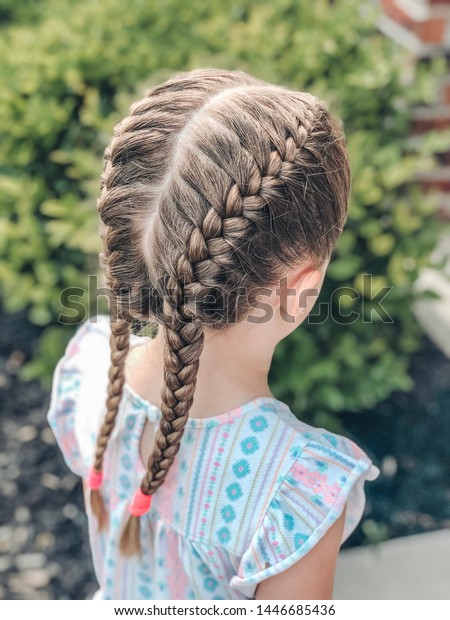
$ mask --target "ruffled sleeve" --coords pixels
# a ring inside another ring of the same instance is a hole
[[[248,598],[253,598],[258,582],[285,570],[297,562],[311,550],[339,517],[346,504],[346,515],[342,543],[347,539],[357,526],[363,514],[365,504],[364,481],[376,479],[380,472],[361,448],[348,438],[324,431],[314,435],[303,449],[299,449],[294,462],[280,484],[257,528],[248,547],[241,557],[237,574],[230,580],[230,587],[237,589]]]
[[[65,353],[56,366],[53,377],[51,396],[47,419],[68,467],[77,475],[84,477],[92,463],[97,433],[105,407],[108,385],[108,375],[110,355],[109,342],[109,317],[99,314],[95,319],[91,318],[80,325],[66,347]]]

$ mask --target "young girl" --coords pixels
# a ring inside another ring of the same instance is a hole
[[[107,284],[111,295],[110,314],[89,319],[79,327],[56,368],[48,418],[69,467],[84,480],[93,561],[100,586],[96,599],[331,599],[337,552],[361,519],[365,503],[364,482],[376,478],[380,471],[357,445],[345,437],[305,424],[270,393],[268,373],[275,345],[305,320],[319,292],[330,255],[345,220],[350,187],[350,171],[343,133],[322,102],[310,94],[270,85],[243,72],[208,69],[182,73],[157,87],[130,108],[130,115],[115,127],[115,135],[106,150],[98,207],[102,223]],[[159,329],[155,338],[136,336],[131,330],[133,320],[153,322]]]

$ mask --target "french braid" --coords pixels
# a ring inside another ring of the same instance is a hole
[[[132,512],[123,531],[120,550],[127,555],[140,550],[140,515],[148,509],[152,496],[162,484],[178,452],[193,399],[206,326],[222,330],[243,319],[252,307],[260,287],[276,284],[286,268],[306,257],[319,261],[328,256],[340,232],[347,207],[350,183],[348,158],[341,130],[321,102],[311,95],[273,86],[240,72],[207,69],[183,73],[156,88],[131,107],[129,116],[116,127],[115,136],[105,153],[105,164],[98,210],[107,229],[104,240],[109,283],[121,316],[111,335],[112,354],[106,419],[99,435],[94,470],[101,471],[103,455],[115,421],[123,384],[123,365],[127,350],[131,317],[158,322],[164,331],[164,387],[161,393],[161,423],[145,476],[135,498],[144,510]]]
[[[100,197],[97,204],[103,226],[103,250],[102,261],[105,265],[107,286],[111,294],[110,310],[111,324],[110,348],[111,360],[105,420],[98,435],[93,470],[94,475],[102,472],[103,456],[115,423],[123,391],[125,359],[129,349],[131,315],[127,313],[126,304],[134,309],[135,315],[145,319],[149,317],[152,287],[144,286],[148,281],[131,242],[127,262],[123,261],[123,240],[132,241],[132,226],[121,205],[133,198],[135,209],[147,208],[151,197],[147,187],[143,192],[139,187],[139,158],[130,161],[129,154],[136,138],[141,148],[145,140],[153,152],[163,151],[169,142],[170,131],[179,132],[183,126],[183,115],[179,113],[170,115],[157,104],[161,88],[155,88],[144,101],[135,103],[130,110],[131,114],[115,127],[115,136],[105,151]],[[162,309],[152,308],[155,315],[163,314],[167,342],[164,355],[166,386],[162,394],[162,423],[156,438],[154,458],[140,488],[147,495],[153,493],[161,484],[178,450],[189,410],[192,404],[199,359],[203,342],[202,327],[198,320],[183,328],[176,301],[171,304],[164,300]],[[123,553],[133,553],[139,543],[139,521],[131,516],[122,538]],[[107,514],[102,496],[99,488],[91,488],[91,508],[98,521],[99,531],[107,526]],[[217,76],[197,94],[199,107],[209,91],[237,78],[225,75],[221,80]],[[164,172],[161,165],[165,157],[154,157],[151,174],[145,174],[145,181],[159,182]],[[175,93],[184,87],[183,79],[173,81],[171,91]],[[128,187],[129,178],[135,178],[136,188]],[[191,97],[188,113],[196,109]],[[157,475],[152,479],[149,471],[155,471]],[[128,318],[118,318],[120,311]],[[196,354],[192,355],[194,343]]]

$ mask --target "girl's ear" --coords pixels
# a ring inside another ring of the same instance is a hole
[[[285,291],[281,292],[280,297],[280,314],[282,319],[293,326],[301,324],[308,315],[315,303],[319,295],[325,274],[324,269],[311,266],[302,269],[287,278]]]

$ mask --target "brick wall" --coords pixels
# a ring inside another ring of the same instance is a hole
[[[414,62],[423,62],[428,58],[438,55],[447,58],[449,73],[438,86],[434,105],[416,108],[414,112],[412,130],[414,136],[422,135],[431,129],[450,129],[450,0],[379,0],[383,10],[379,25],[383,32],[411,51]],[[443,219],[450,219],[450,152],[439,154],[439,164],[436,168],[421,175],[421,180],[425,187],[436,189],[440,192],[440,213]]]

